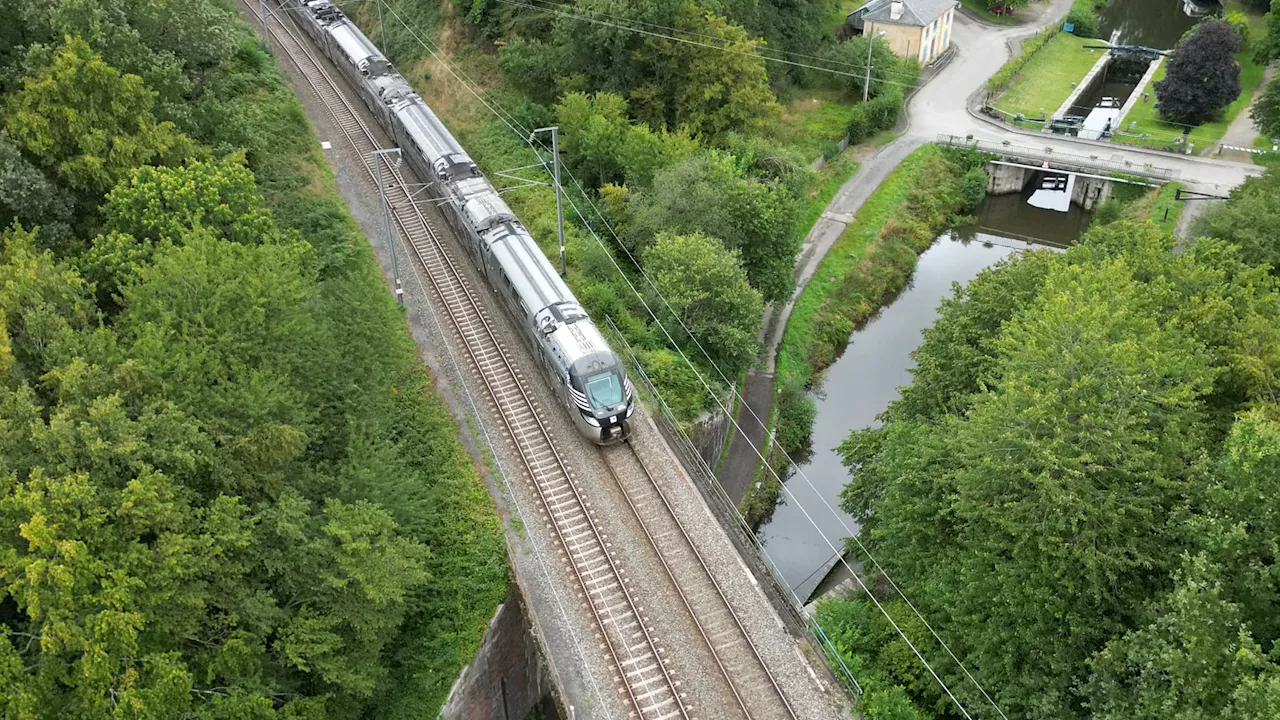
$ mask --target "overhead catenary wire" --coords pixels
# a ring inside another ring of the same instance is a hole
[[[961,712],[964,717],[971,720],[972,716],[919,650],[862,580],[860,576],[848,563],[832,541],[823,534],[820,528],[808,510],[785,486],[776,472],[767,462],[760,449],[753,446],[752,449],[769,471],[779,481],[782,491],[787,494],[819,533],[832,551],[851,574],[868,597],[908,646],[913,653]],[[516,126],[508,114],[494,106],[498,102],[487,99],[475,88],[470,80],[465,78],[445,59],[412,27],[392,8],[388,6],[387,11],[391,13],[420,45],[457,80],[491,112],[503,122],[527,144],[534,146]],[[741,426],[716,395],[713,389],[702,374],[683,351],[662,322],[613,256],[613,252],[607,252],[610,261],[633,293],[637,297],[666,337],[668,341],[694,373],[713,400],[726,415],[737,430],[742,431]],[[845,528],[849,531],[854,541],[892,585],[906,603],[928,628],[933,636],[946,650],[948,654],[1003,719],[1007,717],[972,674],[905,595],[856,535],[846,524]],[[566,194],[566,199],[575,213],[596,242],[605,250],[609,250],[570,195]],[[736,396],[740,398],[735,385],[726,379],[722,370],[712,361],[700,342],[677,317],[676,319],[705,356],[727,386],[733,388]],[[618,245],[623,248],[637,269],[670,310],[670,305],[637,263],[620,239]],[[616,240],[616,232],[601,215],[599,209],[595,208],[597,214]],[[788,454],[787,459],[796,466],[799,473],[812,488],[812,483]],[[585,198],[585,191],[579,181],[570,172],[569,176]],[[819,492],[820,498],[829,510],[835,511]],[[752,415],[759,422],[764,423],[752,411]],[[510,0],[498,0],[504,2]],[[750,407],[743,403],[744,407]]]

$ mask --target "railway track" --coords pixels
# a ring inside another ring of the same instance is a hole
[[[680,596],[733,692],[738,705],[747,719],[784,718],[794,720],[797,715],[729,602],[727,594],[677,515],[670,500],[631,442],[602,450],[607,467],[622,491]]]
[[[375,184],[379,170],[391,180],[385,187],[393,221],[420,263],[474,371],[486,389],[492,409],[520,459],[551,531],[577,583],[583,602],[593,617],[620,693],[638,720],[691,720],[691,712],[638,605],[628,589],[605,536],[540,417],[541,410],[503,346],[488,315],[432,225],[417,204],[398,168],[387,157],[371,155],[381,148],[376,138],[284,9],[255,0],[241,0],[262,21],[264,31],[300,72],[359,156],[370,182]],[[747,720],[794,720],[798,717],[756,648],[704,558],[676,515],[660,485],[630,445],[602,450],[609,472],[614,475],[643,531],[732,692],[734,703]]]
[[[363,162],[371,183],[377,180],[377,161],[391,180],[387,192],[394,222],[426,271],[426,275],[476,373],[487,390],[496,416],[500,419],[541,502],[550,529],[558,541],[579,586],[584,603],[594,617],[620,691],[639,720],[690,720],[689,711],[678,690],[679,685],[662,662],[657,643],[629,592],[588,503],[572,481],[571,469],[556,449],[541,418],[538,404],[525,387],[522,374],[513,366],[489,318],[431,224],[415,204],[398,170],[384,157],[370,157],[380,145],[319,60],[311,52],[300,31],[289,18],[268,12],[262,26],[313,88]],[[261,6],[241,0],[256,16]]]

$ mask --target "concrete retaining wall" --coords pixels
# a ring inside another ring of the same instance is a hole
[[[987,165],[988,183],[988,193],[993,195],[1020,193],[1039,171],[1031,168],[1000,164]],[[1097,205],[1111,197],[1114,183],[1107,179],[1077,175],[1074,178],[1071,201],[1088,211],[1094,210]]]
[[[1093,211],[1098,205],[1111,197],[1114,183],[1107,180],[1080,176],[1076,176],[1072,196],[1072,202],[1087,211]]]
[[[1028,170],[1020,167],[1000,164],[987,165],[987,172],[989,180],[988,187],[988,194],[999,195],[1017,193],[1023,190],[1028,179]]]
[[[513,584],[506,600],[498,607],[475,658],[461,671],[439,716],[443,720],[523,720],[551,690],[552,684],[525,615],[519,592]]]

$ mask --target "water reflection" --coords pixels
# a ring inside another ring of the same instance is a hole
[[[817,394],[817,416],[812,437],[813,453],[786,482],[783,497],[768,523],[761,527],[759,535],[786,583],[803,600],[820,582],[837,560],[832,548],[841,548],[843,539],[859,530],[855,521],[839,509],[839,494],[849,478],[835,449],[853,429],[878,426],[877,416],[898,396],[898,388],[910,382],[911,354],[922,340],[922,331],[934,323],[940,301],[951,294],[952,283],[967,283],[981,271],[1042,237],[1062,246],[1074,241],[1088,224],[1089,214],[1072,205],[1066,213],[1028,207],[1024,195],[989,197],[977,213],[975,224],[948,232],[920,257],[909,287],[861,329],[852,334],[847,350],[829,369]]]
[[[1211,0],[1114,0],[1098,11],[1100,35],[1116,44],[1134,44],[1166,50],[1172,49],[1182,35],[1196,23],[1198,16],[1217,13],[1221,6]],[[1188,8],[1197,13],[1197,17],[1190,17],[1187,12]]]
[[[1034,185],[1023,193],[988,197],[974,216],[974,221],[971,225],[957,228],[956,232],[963,238],[973,239],[982,233],[1040,244],[1064,247],[1074,242],[1087,228],[1092,215],[1075,204],[1069,204],[1065,212],[1039,208],[1026,204],[1035,189]]]

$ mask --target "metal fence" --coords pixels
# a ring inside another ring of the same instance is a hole
[[[804,611],[802,602],[788,588],[782,575],[774,565],[753,531],[715,477],[711,464],[705,461],[696,444],[688,435],[642,365],[638,357],[610,317],[605,316],[610,341],[620,348],[637,393],[651,412],[651,417],[713,512],[774,607],[793,629],[802,629],[828,659],[828,664],[839,680],[857,693],[861,693],[861,686],[817,621]]]
[[[1039,149],[1013,145],[1006,142],[1002,143],[979,140],[969,136],[963,137],[943,133],[936,138],[936,144],[948,147],[964,147],[1031,164],[1041,165],[1047,169],[1068,172],[1080,172],[1098,174],[1115,172],[1154,178],[1166,181],[1176,179],[1181,171],[1156,166],[1152,163],[1137,163],[1127,160],[1120,161],[1103,158],[1098,154],[1084,155],[1060,152],[1047,148]]]

